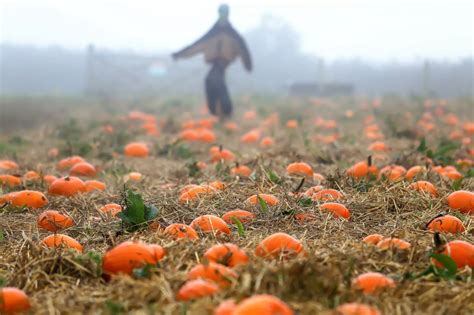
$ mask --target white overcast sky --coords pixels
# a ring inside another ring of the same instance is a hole
[[[455,59],[473,55],[474,35],[473,0],[271,0],[228,0],[231,10],[231,21],[241,33],[256,26],[263,15],[268,14],[283,18],[300,34],[304,51],[330,59],[358,57],[380,61],[391,60],[407,61],[419,58]],[[217,17],[216,8],[222,1],[214,0],[12,0],[0,0],[0,40],[4,42],[45,46],[60,45],[67,48],[82,49],[90,42],[102,47],[114,49],[129,49],[141,52],[157,52],[175,50],[187,44],[208,30]]]

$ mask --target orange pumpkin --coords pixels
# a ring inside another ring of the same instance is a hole
[[[325,201],[338,200],[344,198],[344,195],[340,192],[336,190],[332,189],[323,189],[313,194],[312,199],[315,201]]]
[[[180,289],[176,296],[177,300],[182,301],[187,301],[201,298],[207,296],[213,295],[219,291],[219,287],[215,284],[211,282],[200,279],[195,280],[187,281]]]
[[[411,248],[411,244],[410,243],[405,241],[398,238],[385,238],[383,239],[377,243],[377,247],[382,250],[385,250],[393,248],[397,248],[403,250],[407,250]]]
[[[288,174],[292,175],[293,174],[306,176],[311,177],[313,176],[313,171],[312,167],[308,164],[304,162],[295,162],[290,164],[289,164],[286,169]]]
[[[174,223],[165,228],[164,233],[165,234],[170,236],[176,239],[183,239],[185,238],[193,240],[200,238],[195,230],[195,229],[189,226],[184,224]]]
[[[465,231],[465,228],[462,221],[456,217],[449,215],[442,215],[444,216],[437,217],[430,221],[427,225],[427,230],[434,232],[443,232],[456,234],[457,233],[461,233]]]
[[[338,203],[325,203],[320,206],[320,210],[325,210],[329,211],[336,217],[341,217],[345,219],[349,219],[350,217],[350,213],[348,209],[343,205]]]
[[[251,175],[252,171],[250,168],[244,165],[238,165],[231,169],[231,174],[235,176],[248,177]]]
[[[91,164],[86,162],[80,162],[73,165],[70,170],[69,173],[71,176],[75,176],[92,177],[96,176],[97,172],[96,168]]]
[[[432,195],[432,196],[436,196],[437,195],[437,191],[435,187],[432,183],[425,181],[419,181],[412,183],[410,186],[412,189],[424,192],[426,192]]]
[[[222,218],[225,222],[229,224],[233,224],[234,222],[232,218],[234,217],[238,219],[241,223],[245,223],[250,221],[254,219],[256,216],[255,214],[248,211],[237,209],[236,210],[232,210],[225,213],[222,217]]]
[[[448,206],[452,209],[459,211],[466,214],[474,214],[474,193],[469,191],[459,190],[461,191],[456,191],[450,194],[447,199],[448,203]]]
[[[275,296],[269,295],[256,295],[248,298],[239,303],[231,315],[293,315],[294,313],[288,305]]]
[[[13,206],[18,207],[23,207],[35,209],[44,207],[48,204],[48,200],[43,193],[38,191],[26,190],[15,192],[8,194],[8,196],[2,197]]]
[[[123,210],[121,205],[114,203],[109,203],[111,204],[107,204],[99,208],[99,211],[106,214],[109,214],[114,217],[120,212]]]
[[[377,234],[370,234],[362,240],[364,243],[368,244],[377,245],[384,237],[383,235]]]
[[[213,315],[233,315],[237,305],[233,299],[228,299],[230,300],[226,300],[220,303],[216,309],[214,311]]]
[[[13,161],[7,160],[0,160],[0,169],[7,170],[11,170],[19,168],[18,164]]]
[[[52,195],[59,195],[69,197],[82,193],[87,191],[87,188],[84,182],[80,179],[76,177],[70,176],[72,177],[68,177],[60,178],[56,180],[49,186],[48,193]]]
[[[336,315],[380,315],[380,312],[375,308],[371,306],[365,304],[357,303],[346,303],[341,305],[336,308]]]
[[[144,143],[138,142],[133,142],[128,144],[127,144],[124,149],[124,154],[126,155],[124,156],[141,158],[146,157],[149,155],[149,150],[148,146]]]
[[[62,170],[69,169],[75,165],[76,164],[81,162],[85,162],[84,158],[83,158],[79,156],[70,156],[72,157],[65,158],[61,160],[57,163],[57,169]]]
[[[102,267],[104,274],[113,275],[122,273],[131,275],[134,269],[143,267],[148,264],[155,265],[163,258],[164,252],[160,249],[158,254],[156,249],[142,242],[138,242],[126,241],[107,251],[102,260]]]
[[[55,234],[45,237],[42,241],[42,243],[48,247],[53,248],[60,247],[64,246],[64,247],[76,250],[82,253],[83,251],[83,247],[79,242],[72,238],[66,235],[62,234]]]
[[[259,197],[263,199],[266,203],[266,204],[270,206],[274,206],[278,204],[279,202],[278,198],[273,195],[269,194],[258,194]],[[255,194],[246,199],[246,203],[251,205],[255,205],[259,204],[259,202],[256,194]]]
[[[0,175],[0,186],[7,186],[11,188],[13,188],[21,185],[21,178],[20,176],[8,175]]]
[[[207,263],[206,265],[202,264],[197,265],[190,270],[187,275],[188,280],[202,279],[216,283],[220,287],[226,287],[230,285],[232,281],[232,278],[235,279],[239,276],[233,270],[223,265],[212,262]]]
[[[38,227],[39,227],[52,232],[56,232],[62,229],[68,228],[74,225],[74,221],[68,215],[62,214],[57,211],[53,210],[47,210],[40,214],[38,218],[37,223]]]
[[[380,273],[376,272],[368,272],[363,274],[362,274],[357,277],[353,280],[352,285],[357,289],[361,290],[363,293],[372,295],[376,293],[382,289],[387,288],[395,287],[395,282],[390,278]]]
[[[246,253],[242,250],[236,245],[231,243],[225,243],[223,244],[219,244],[215,245],[210,248],[205,252],[204,257],[209,261],[221,264],[226,266],[233,267],[240,265],[246,265],[249,259]]]
[[[269,236],[260,242],[255,251],[255,255],[259,257],[271,257],[276,258],[281,256],[286,257],[290,257],[295,256],[299,254],[305,254],[305,251],[300,241],[296,239],[285,233],[276,233]]]
[[[25,292],[17,288],[11,287],[0,288],[0,313],[5,314],[16,314],[26,312],[31,308],[31,305],[28,297]]]
[[[191,222],[190,226],[195,229],[207,233],[217,233],[215,234],[223,233],[229,235],[231,234],[231,232],[225,221],[218,217],[213,215],[203,215],[198,217]]]
[[[465,241],[459,240],[454,240],[442,246],[441,250],[437,250],[437,252],[448,256],[452,258],[452,259],[456,264],[458,268],[463,268],[468,265],[470,268],[474,268],[474,245]],[[432,261],[438,268],[442,268],[444,266],[434,258]]]
[[[85,182],[86,190],[86,192],[90,192],[96,190],[100,191],[104,191],[106,188],[106,184],[100,181],[96,180],[89,180]]]

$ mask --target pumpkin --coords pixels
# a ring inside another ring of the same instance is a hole
[[[344,303],[346,304],[339,305],[336,309],[336,315],[380,315],[380,312],[375,308],[369,305],[358,303]]]
[[[411,248],[411,244],[405,241],[398,238],[385,238],[378,242],[376,246],[381,250],[385,250],[393,248],[397,248],[403,250],[407,250]]]
[[[384,237],[383,235],[377,234],[371,234],[367,236],[366,236],[362,241],[367,244],[377,245]]]
[[[232,218],[234,217],[238,219],[241,223],[245,223],[250,221],[254,219],[256,216],[255,214],[248,211],[237,209],[236,210],[232,210],[225,213],[222,217],[222,218],[225,222],[229,224],[233,224],[234,222]]]
[[[214,311],[213,315],[233,315],[237,305],[233,299],[227,299],[229,300],[225,300],[219,304],[217,308]]]
[[[187,274],[188,280],[202,279],[216,283],[220,287],[226,287],[230,285],[232,281],[231,278],[235,279],[239,276],[231,269],[223,265],[214,262],[210,262],[207,264],[199,264],[192,268]]]
[[[410,187],[415,190],[428,193],[432,195],[432,196],[436,196],[437,195],[437,191],[435,187],[432,183],[425,181],[418,181],[411,184]]]
[[[147,157],[149,155],[149,151],[148,147],[145,143],[137,142],[133,142],[128,144],[127,144],[124,149],[124,155],[128,157],[132,157],[139,158]]]
[[[195,230],[195,229],[189,226],[184,224],[175,223],[166,227],[164,231],[164,234],[168,235],[176,239],[183,239],[185,238],[193,240],[200,238]]]
[[[469,191],[461,190],[453,192],[449,195],[447,199],[448,205],[450,208],[461,212],[467,214],[474,214],[474,193]]]
[[[17,288],[11,287],[4,287],[0,289],[0,313],[5,314],[16,314],[26,312],[31,308],[31,305],[28,297],[25,292]]]
[[[81,162],[74,164],[71,168],[68,175],[75,176],[92,177],[96,176],[97,172],[96,168],[91,164],[87,162]]]
[[[102,267],[104,274],[113,275],[121,273],[131,275],[134,269],[143,267],[148,264],[153,265],[157,264],[164,256],[164,250],[160,247],[158,248],[150,246],[142,242],[138,242],[126,241],[107,251],[103,257],[102,263]]]
[[[44,207],[48,204],[48,200],[43,193],[38,191],[28,190],[22,190],[24,191],[13,192],[3,196],[0,200],[5,199],[5,201],[16,207],[23,207],[35,209]]]
[[[246,265],[249,259],[246,253],[242,250],[236,245],[231,243],[225,243],[223,244],[219,244],[215,245],[210,248],[204,253],[204,257],[209,261],[221,264],[226,266],[233,267],[240,265]]]
[[[74,221],[68,215],[62,214],[57,211],[53,210],[47,210],[42,213],[38,216],[37,223],[38,227],[51,232],[56,232],[60,230],[68,228],[74,225]]]
[[[215,284],[211,282],[200,279],[195,279],[197,280],[192,280],[187,282],[181,287],[176,296],[177,300],[182,301],[187,301],[201,298],[207,296],[213,295],[219,291],[219,287]]]
[[[20,176],[8,175],[0,175],[0,186],[9,186],[7,187],[13,188],[21,185],[22,183],[21,178]]]
[[[60,170],[70,169],[72,167],[76,164],[81,162],[85,162],[84,158],[81,157],[76,155],[77,156],[73,156],[65,158],[61,160],[57,163],[57,169]]]
[[[49,186],[48,193],[52,195],[59,195],[67,197],[70,197],[87,191],[87,188],[85,184],[81,179],[76,177],[71,176],[69,177],[60,178],[56,180]]]
[[[255,250],[255,255],[259,257],[270,257],[277,258],[281,256],[284,257],[291,257],[296,256],[299,254],[305,254],[305,251],[300,241],[296,239],[285,233],[280,232],[271,235],[266,238],[259,243]]]
[[[111,204],[107,204],[99,208],[99,211],[105,214],[109,214],[114,217],[120,212],[123,210],[121,205],[114,203],[109,203]]]
[[[256,295],[248,298],[239,303],[231,315],[293,315],[294,313],[288,305],[275,296],[263,294],[264,295]]]
[[[231,232],[225,221],[218,217],[213,215],[203,215],[198,217],[191,222],[190,226],[196,230],[201,231],[207,233],[214,233],[219,234],[221,233],[229,235],[231,234]]]
[[[273,195],[269,194],[258,194],[259,197],[263,199],[266,203],[266,204],[270,206],[274,206],[278,204],[279,202],[278,198]],[[258,205],[259,203],[257,196],[257,194],[255,194],[246,199],[245,203],[252,205]]]
[[[456,264],[458,268],[463,268],[467,266],[474,268],[474,245],[465,241],[459,240],[455,240],[443,245],[439,248],[435,250],[436,253],[440,253],[448,256],[452,258],[452,259]],[[441,268],[444,266],[433,257],[432,261],[436,267]]]
[[[312,178],[313,176],[313,171],[312,167],[308,164],[304,162],[295,162],[290,164],[289,164],[286,169],[288,174],[291,175],[300,175],[307,176]]]
[[[343,205],[338,203],[325,203],[320,206],[320,210],[326,210],[330,212],[336,217],[340,217],[345,219],[349,219],[350,217],[350,213],[348,209]]]
[[[312,198],[314,202],[315,201],[325,201],[338,200],[344,198],[344,195],[340,192],[336,190],[332,189],[323,189],[313,194]]]
[[[395,282],[390,278],[380,273],[376,272],[368,272],[358,276],[353,280],[352,285],[357,289],[361,290],[363,293],[371,295],[377,293],[384,288],[388,288],[395,287]]]
[[[83,251],[83,246],[77,241],[71,237],[68,236],[63,234],[54,234],[46,237],[42,240],[42,244],[46,245],[48,247],[53,248],[60,247],[64,246],[64,247],[76,250],[82,253]]]
[[[86,192],[90,192],[96,190],[100,191],[104,191],[106,188],[106,184],[100,181],[96,180],[89,180],[84,183],[86,187]]]
[[[456,217],[449,215],[444,215],[435,218],[427,224],[427,230],[434,232],[443,232],[456,234],[457,233],[461,233],[465,231],[465,228],[462,221]]]

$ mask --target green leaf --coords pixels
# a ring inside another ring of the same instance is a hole
[[[457,191],[458,190],[461,188],[463,180],[463,178],[460,178],[453,181],[452,186],[453,190]]]
[[[474,167],[473,167],[469,169],[466,173],[465,177],[474,177]]]
[[[417,146],[417,151],[423,153],[427,150],[426,139],[424,138],[422,138],[418,147]]]
[[[105,303],[105,305],[108,311],[111,315],[116,315],[121,314],[125,312],[125,308],[124,307],[120,302],[116,302],[111,300],[107,300]]]
[[[2,277],[0,277],[0,288],[4,287],[5,285],[6,287],[7,280]]]
[[[258,172],[254,171],[250,174],[249,179],[251,179],[252,181],[256,181],[257,179],[257,173]]]
[[[271,170],[268,170],[267,173],[267,175],[270,181],[276,184],[279,184],[281,182],[281,178],[275,173]]]
[[[426,154],[428,158],[433,159],[434,158],[434,154],[433,154],[432,150],[428,150]]]
[[[304,197],[306,198],[301,198],[298,202],[299,205],[303,207],[307,207],[312,205],[313,203],[312,199],[310,198]]]
[[[261,211],[264,213],[268,213],[268,206],[265,200],[262,198],[257,194],[257,198],[260,206]]]
[[[0,242],[4,240],[5,238],[3,232],[4,231],[0,229]]]
[[[457,270],[457,266],[453,259],[449,256],[442,254],[431,254],[430,257],[435,259],[435,260],[439,262],[445,267],[446,271],[445,273],[443,272],[446,276],[450,278],[454,278],[456,276]],[[435,271],[439,272],[438,268],[434,267]]]
[[[240,237],[245,237],[245,232],[244,227],[240,220],[236,217],[233,216],[231,217],[235,224],[237,228],[238,233]]]
[[[147,223],[149,223],[155,219],[159,215],[159,210],[154,206],[145,204],[141,195],[132,191],[130,188],[125,191],[124,203],[125,205],[124,210],[117,215],[122,221],[123,226],[128,230],[132,231],[137,229]]]

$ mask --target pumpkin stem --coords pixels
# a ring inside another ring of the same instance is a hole
[[[238,163],[240,162],[236,162],[235,165],[235,166],[238,170],[240,164]]]
[[[221,143],[219,146],[219,152],[222,152],[223,150],[223,146]]]
[[[434,244],[436,249],[438,249],[442,248],[445,243],[445,241],[443,240],[438,232],[435,232],[433,238]]]
[[[369,167],[372,166],[372,157],[370,154],[367,159],[367,162]]]
[[[300,182],[298,186],[295,188],[294,193],[298,193],[299,191],[302,187],[305,181],[305,177],[303,177]]]

